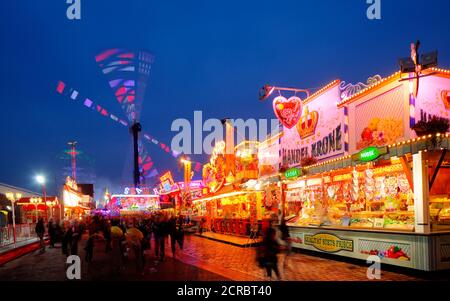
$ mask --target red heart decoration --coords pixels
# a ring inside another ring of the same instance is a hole
[[[302,105],[301,100],[298,96],[293,96],[288,99],[282,96],[277,96],[273,101],[273,109],[276,116],[284,126],[290,129],[296,125],[301,117],[302,110],[301,109]]]

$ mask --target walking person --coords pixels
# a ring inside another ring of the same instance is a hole
[[[161,261],[164,261],[165,255],[165,242],[166,228],[166,224],[162,216],[158,215],[159,216],[156,216],[155,222],[153,225],[153,229],[155,244],[155,256],[160,258]]]
[[[94,240],[96,236],[95,232],[93,235],[90,235],[87,241],[84,249],[86,254],[85,256],[85,260],[89,263],[92,262],[93,258],[94,242]]]
[[[82,233],[81,225],[79,225],[77,221],[75,221],[73,226],[72,227],[72,231],[71,250],[71,255],[78,255],[78,243],[81,237]]]
[[[104,220],[103,230],[103,234],[105,242],[105,253],[108,253],[110,250],[111,252],[111,225],[109,221],[110,220]]]
[[[146,257],[145,259],[146,251],[146,250],[150,250],[150,236],[149,231],[150,233],[149,225],[149,221],[145,220],[144,220],[139,223],[138,230],[142,232],[143,236],[142,240],[141,241],[141,256],[143,269],[145,269]]]
[[[119,274],[122,266],[123,266],[123,251],[122,244],[123,236],[124,236],[123,232],[119,226],[119,221],[115,220],[114,219],[111,223],[112,227],[111,228],[111,263],[112,271],[113,275]]]
[[[55,222],[54,224],[53,219],[50,219],[47,226],[48,230],[48,233],[50,241],[50,248],[54,248],[54,247],[56,240],[56,235],[57,237]]]
[[[73,232],[73,228],[71,224],[66,222],[62,245],[62,253],[67,256],[69,257],[72,246]]]
[[[174,216],[169,220],[168,225],[169,232],[171,243],[172,254],[175,259],[176,249],[177,242],[181,250],[183,249],[184,236],[183,228],[183,219],[181,215],[177,218]]]
[[[141,274],[143,275],[144,273],[142,256],[142,252],[141,250],[142,248],[141,243],[144,237],[143,233],[133,225],[131,225],[128,229],[126,234],[127,240],[130,246],[130,247],[133,251],[134,256],[136,265],[136,272]]]
[[[272,278],[272,269],[276,275],[278,280],[282,280],[281,279],[278,267],[278,260],[277,255],[280,249],[280,246],[276,238],[276,231],[273,227],[269,227],[264,238],[263,243],[263,250],[264,266],[267,273],[267,277]]]
[[[286,224],[286,220],[282,219],[279,229],[281,234],[281,241],[284,243],[285,247],[285,254],[283,262],[283,272],[287,266],[289,262],[288,261],[289,258],[292,253],[292,245],[291,238],[289,233],[289,229]]]
[[[35,231],[39,239],[40,247],[40,251],[41,253],[45,252],[45,243],[44,239],[45,229],[44,221],[42,217],[41,216],[38,220],[38,221],[36,224]]]

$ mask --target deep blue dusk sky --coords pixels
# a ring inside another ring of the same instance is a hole
[[[126,155],[129,151],[130,138],[126,129],[57,94],[55,90],[57,81],[62,80],[118,115],[123,115],[105,78],[93,58],[101,49],[118,47],[134,49],[147,49],[156,54],[144,103],[141,121],[146,132],[169,144],[174,134],[169,129],[174,118],[193,119],[193,110],[202,110],[204,118],[274,118],[270,102],[260,103],[257,97],[259,88],[265,83],[306,88],[317,88],[337,78],[350,82],[364,81],[374,74],[386,76],[398,70],[397,58],[409,55],[409,43],[420,38],[422,51],[438,50],[440,67],[450,68],[450,2],[446,0],[382,0],[382,20],[371,21],[366,18],[367,0],[269,1],[214,1],[82,0],[81,21],[71,21],[66,18],[67,1],[3,0],[0,6],[1,67],[0,182],[39,191],[33,179],[35,173],[42,172],[49,178],[49,193],[55,193],[55,179],[68,162],[58,158],[69,140],[77,140],[80,148],[96,162],[84,167],[95,172],[98,186],[120,185]],[[159,171],[177,168],[173,158],[149,144],[149,149]]]

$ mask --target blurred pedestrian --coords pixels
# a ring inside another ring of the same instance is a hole
[[[103,234],[105,243],[105,253],[108,253],[110,250],[111,252],[111,225],[109,220],[104,220],[103,230]]]
[[[45,243],[44,239],[45,229],[44,221],[42,217],[40,217],[37,222],[35,227],[35,231],[39,239],[41,253],[45,252]]]
[[[281,279],[278,267],[278,260],[277,255],[280,250],[280,246],[276,238],[276,230],[270,226],[267,230],[262,244],[263,248],[264,267],[265,267],[267,273],[267,277],[272,278],[272,270],[274,271],[279,281]]]
[[[292,252],[292,245],[288,226],[287,228],[286,222],[283,218],[279,227],[279,228],[281,235],[281,240],[283,243],[285,247],[285,254],[283,264],[283,270],[285,269],[288,264],[288,259],[290,256]]]
[[[153,224],[153,229],[155,244],[155,256],[160,258],[161,261],[164,261],[165,255],[165,241],[167,225],[166,221],[165,221],[163,216],[159,215],[157,215],[154,223]]]
[[[70,250],[71,255],[78,255],[78,244],[82,234],[82,229],[80,224],[76,221],[75,221],[72,227],[72,233],[71,248],[71,252]]]
[[[69,256],[72,243],[72,239],[73,233],[71,225],[66,223],[66,224],[64,228],[65,231],[64,231],[62,243],[62,253],[67,256]]]
[[[144,269],[141,249],[142,249],[141,243],[144,236],[141,231],[134,226],[135,225],[130,225],[128,229],[126,234],[127,240],[133,252],[135,259],[136,267],[136,271],[139,273],[144,274]]]
[[[48,233],[50,241],[50,248],[54,248],[54,247],[56,240],[56,227],[54,221],[53,223],[53,219],[50,219],[47,226],[48,230]]]
[[[180,215],[177,219],[174,215],[168,222],[168,227],[171,243],[172,254],[175,259],[176,251],[176,244],[178,244],[181,250],[183,249],[184,235],[183,228],[183,219]]]
[[[87,241],[84,249],[86,254],[85,256],[85,260],[89,263],[92,262],[93,258],[94,244],[94,240],[96,236],[95,232],[93,235],[90,235]]]

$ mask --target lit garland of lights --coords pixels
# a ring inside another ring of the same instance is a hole
[[[407,144],[414,142],[428,139],[433,137],[433,136],[437,137],[441,137],[442,136],[446,138],[450,137],[450,133],[443,134],[439,133],[438,133],[434,135],[430,134],[426,135],[420,137],[407,140],[388,145],[389,148]],[[341,157],[326,161],[307,166],[306,166],[302,168],[308,169],[325,165],[349,159],[353,156],[350,155],[346,155]],[[425,152],[428,150],[424,150]]]
[[[432,71],[442,73],[448,75],[450,75],[450,70],[444,69],[433,67],[429,69]]]
[[[378,86],[387,81],[393,80],[401,76],[401,72],[399,71],[398,71],[393,74],[374,83],[375,84],[370,85],[366,88],[358,92],[351,96],[344,99],[336,105],[339,107],[347,103],[361,95],[366,92]]]
[[[305,104],[311,101],[315,98],[319,96],[319,95],[323,93],[327,90],[334,86],[338,85],[340,82],[339,78],[331,82],[314,93],[307,98],[303,101],[303,104]]]

